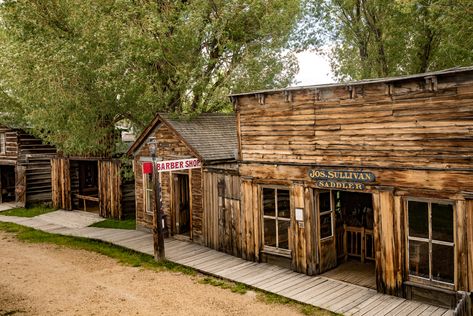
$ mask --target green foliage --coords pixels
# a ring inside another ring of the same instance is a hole
[[[467,66],[473,64],[473,39],[470,35],[473,30],[473,2],[466,0],[307,0],[315,8],[308,14],[309,18],[316,19],[319,23],[315,25],[319,40],[324,40],[331,49],[330,53],[332,68],[338,79],[360,79],[411,74],[437,70],[459,66]]]
[[[231,108],[227,96],[229,92],[286,86],[291,82],[298,69],[295,56],[286,50],[290,32],[294,27],[300,13],[300,1],[270,0],[223,0],[163,1],[95,0],[91,1],[71,0],[5,0],[0,6],[0,97],[1,111],[10,113],[4,120],[31,127],[34,134],[51,143],[67,154],[92,154],[111,155],[115,144],[114,131],[116,123],[124,119],[130,121],[138,131],[148,123],[157,111],[188,112],[227,111]]]
[[[109,244],[104,242],[85,238],[59,235],[44,232],[30,228],[15,224],[7,223],[0,223],[0,230],[11,233],[15,233],[17,238],[25,242],[36,243],[44,243],[57,245],[70,248],[91,251],[116,259],[123,264],[135,267],[142,267],[157,270],[165,270],[182,273],[190,275],[195,275],[195,270],[167,261],[162,261],[158,262],[154,260],[153,256],[141,253],[118,246]]]
[[[136,220],[134,219],[118,220],[106,219],[108,220],[100,221],[89,226],[92,227],[111,228],[118,229],[122,229],[135,230],[136,228]]]
[[[206,284],[222,288],[223,289],[228,289],[232,291],[234,293],[243,294],[241,295],[246,294],[249,289],[249,287],[241,283],[236,283],[220,279],[213,277],[204,277],[197,282],[201,284]]]
[[[38,205],[39,206],[34,206],[27,208],[16,208],[1,212],[0,211],[0,215],[9,216],[25,217],[29,217],[29,218],[44,214],[55,211],[56,209]]]

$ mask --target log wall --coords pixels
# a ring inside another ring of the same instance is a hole
[[[15,166],[16,180],[16,201],[19,206],[43,202],[50,202],[52,198],[51,193],[51,173],[50,158],[56,156],[56,149],[52,146],[45,144],[40,140],[19,129],[13,129],[0,126],[0,133],[5,133],[6,147],[6,152],[0,155],[0,165],[11,165]]]
[[[451,200],[455,205],[455,290],[473,290],[473,229],[471,193],[473,186],[473,71],[456,73],[439,75],[434,78],[418,78],[345,86],[330,86],[288,91],[276,91],[234,96],[237,118],[240,154],[241,198],[242,216],[249,219],[242,242],[249,256],[256,259],[264,248],[261,244],[261,199],[259,191],[263,185],[282,185],[290,189],[292,217],[296,208],[303,208],[304,220],[298,223],[292,218],[289,236],[293,270],[312,274],[320,273],[336,261],[336,256],[329,255],[334,243],[320,241],[317,220],[314,211],[314,194],[318,187],[308,174],[309,169],[316,168],[373,172],[377,181],[365,185],[365,192],[373,194],[374,230],[377,283],[378,291],[403,296],[403,282],[407,280],[407,237],[405,232],[407,213],[405,205],[408,197]]]

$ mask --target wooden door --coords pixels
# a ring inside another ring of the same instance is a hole
[[[191,236],[191,222],[190,201],[190,197],[189,176],[186,174],[173,174],[173,213],[175,225],[175,230],[173,231],[177,234],[183,234]]]
[[[336,236],[335,235],[335,207],[333,195],[331,191],[323,190],[316,190],[314,195],[317,220],[316,239],[318,240],[319,248],[319,272],[322,273],[337,266]]]

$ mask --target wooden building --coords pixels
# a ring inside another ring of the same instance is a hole
[[[240,255],[241,248],[237,246],[235,239],[230,237],[238,229],[236,224],[240,217],[240,203],[239,199],[240,185],[236,163],[237,146],[235,116],[222,114],[203,114],[188,120],[179,120],[168,114],[158,114],[130,148],[128,154],[134,156],[137,229],[152,229],[154,215],[153,206],[152,168],[147,168],[151,165],[152,159],[149,148],[149,140],[154,139],[157,143],[156,157],[162,194],[162,206],[165,216],[165,228],[168,234],[189,240],[236,255]]]
[[[411,298],[425,298],[443,305],[455,305],[455,291],[473,291],[473,67],[469,67],[404,77],[253,92],[232,95],[236,113],[239,155],[238,159],[241,184],[242,225],[238,228],[242,256],[257,261],[278,262],[306,274],[315,275],[348,265],[346,276],[352,267],[361,266],[379,292]]]
[[[52,200],[55,207],[67,210],[77,209],[96,213],[105,218],[123,219],[133,217],[135,212],[134,205],[134,180],[130,179],[125,176],[127,166],[123,164],[122,160],[118,158],[80,157],[58,157],[51,159],[52,173]]]
[[[51,202],[51,175],[50,158],[56,156],[56,149],[52,146],[45,144],[40,140],[32,136],[23,129],[0,126],[0,203],[15,202],[18,207],[23,207],[27,204],[32,204],[46,202]]]

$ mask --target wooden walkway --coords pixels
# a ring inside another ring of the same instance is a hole
[[[165,243],[167,260],[196,269],[202,273],[246,284],[265,291],[278,294],[304,303],[316,306],[338,313],[349,315],[453,315],[453,311],[417,302],[378,293],[374,290],[322,276],[312,277],[283,268],[263,263],[251,262],[213,250],[209,248],[188,242],[171,239],[167,239]],[[88,227],[72,228],[48,222],[46,218],[24,218],[5,216],[0,216],[0,221],[11,222],[49,232],[59,234],[90,238],[104,241],[131,249],[142,253],[153,254],[152,236],[148,233],[137,231]]]

